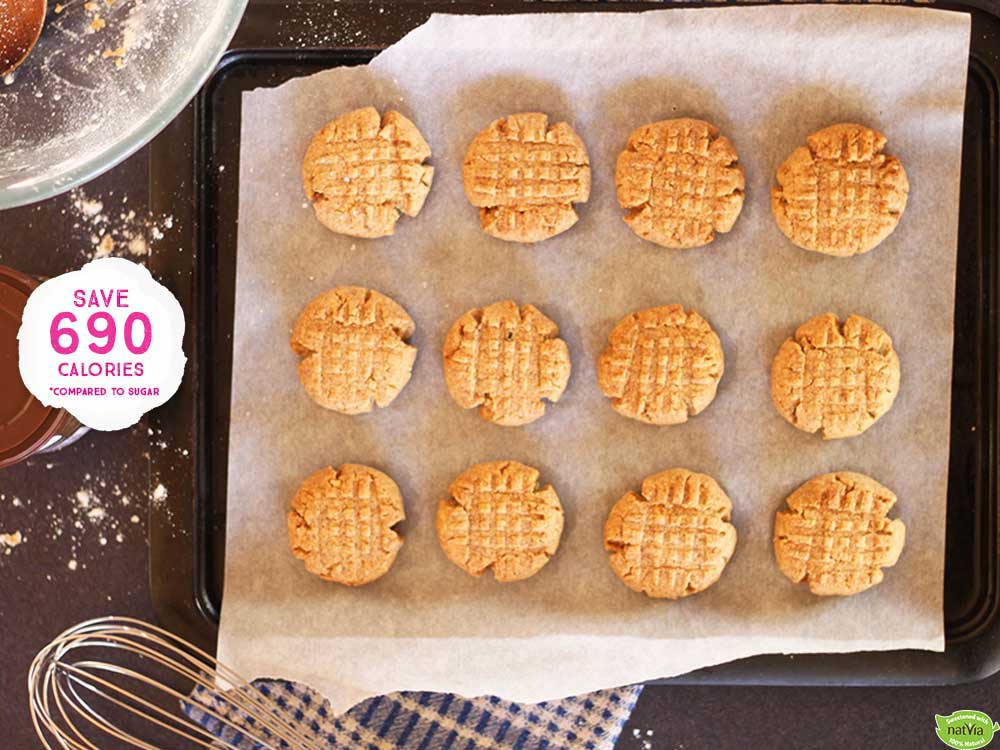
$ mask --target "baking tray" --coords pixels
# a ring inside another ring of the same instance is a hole
[[[192,247],[190,275],[175,279],[174,291],[187,312],[188,376],[171,405],[152,414],[153,428],[193,446],[184,461],[172,452],[152,455],[154,475],[170,476],[173,487],[190,487],[190,493],[172,491],[163,507],[153,507],[150,523],[150,584],[156,611],[163,625],[213,649],[222,597],[229,411],[238,198],[241,92],[336,66],[362,64],[434,12],[617,11],[665,7],[671,3],[403,3],[383,7],[367,4],[306,2],[278,4],[266,1],[252,3],[231,49],[190,107],[151,145],[150,172],[153,210],[173,213],[178,230]],[[951,446],[946,540],[945,653],[910,650],[833,655],[757,656],[675,678],[675,682],[770,684],[943,684],[975,680],[1000,670],[1000,577],[998,483],[1000,416],[998,409],[1000,322],[998,318],[1000,126],[1000,21],[984,1],[935,6],[966,11],[972,15],[972,39],[965,118],[956,299]]]

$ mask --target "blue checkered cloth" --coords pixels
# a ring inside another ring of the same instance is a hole
[[[530,704],[517,704],[492,696],[468,699],[449,694],[425,692],[403,692],[367,699],[340,716],[335,716],[327,700],[305,685],[283,680],[257,680],[252,684],[292,721],[319,747],[337,750],[488,750],[612,750],[641,692],[641,685],[596,692],[566,699]],[[182,706],[185,715],[217,738],[240,750],[257,750],[263,746],[246,736],[255,733],[270,739],[270,733],[253,729],[254,720],[233,710],[230,703],[215,695],[198,688]],[[273,746],[292,750],[292,746],[278,739]],[[224,722],[206,712],[206,708],[229,719]]]

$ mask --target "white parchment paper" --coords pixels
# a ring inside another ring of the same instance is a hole
[[[537,700],[670,675],[756,653],[943,648],[942,589],[959,175],[969,32],[968,16],[926,9],[816,6],[484,17],[436,16],[363,68],[337,69],[244,96],[238,264],[228,499],[225,591],[219,657],[248,676],[281,676],[311,683],[342,709],[369,695],[400,689],[429,689]],[[872,253],[845,261],[802,251],[783,238],[771,215],[768,190],[777,166],[810,132],[839,121],[857,121],[882,130],[911,178],[910,201],[897,231]],[[614,162],[635,126],[676,115],[707,118],[735,143],[746,171],[746,203],[734,230],[704,250],[668,251],[636,238],[621,220],[613,183]],[[336,236],[315,221],[299,182],[300,160],[313,133],[336,114],[369,104],[398,109],[413,119],[434,149],[435,183],[420,217],[402,220],[393,238],[365,241]],[[677,465],[714,475],[732,499],[739,545],[722,579],[705,593],[677,602],[650,600],[625,588],[612,574],[602,547],[602,524],[611,505],[650,474]],[[470,138],[495,117],[533,109],[572,123],[590,149],[594,189],[577,225],[558,238],[531,247],[485,237],[461,189],[460,164]],[[898,493],[897,515],[907,523],[907,548],[881,585],[853,598],[819,598],[784,579],[772,559],[772,516],[795,487],[817,473],[842,469],[868,473]],[[825,311],[871,317],[891,333],[902,362],[901,392],[892,411],[862,437],[826,443],[788,425],[768,397],[770,358],[800,322]],[[297,380],[288,332],[303,306],[323,290],[345,284],[365,285],[394,297],[413,315],[419,352],[412,380],[390,408],[357,418],[330,413],[311,402]],[[465,310],[505,298],[534,303],[557,322],[572,354],[573,372],[565,397],[542,420],[523,428],[499,428],[454,405],[444,385],[440,350],[447,327]],[[506,457],[537,466],[563,499],[567,528],[553,562],[528,581],[505,585],[465,575],[440,553],[433,526],[434,508],[454,476],[473,463]],[[698,310],[721,335],[727,366],[715,403],[685,425],[656,428],[615,413],[597,388],[594,364],[614,323],[634,309],[677,302]],[[308,574],[287,548],[284,514],[301,479],[325,465],[368,463],[394,476],[406,500],[405,545],[388,576],[359,590],[327,583]]]

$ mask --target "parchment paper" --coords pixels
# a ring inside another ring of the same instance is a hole
[[[219,657],[246,675],[301,679],[327,694],[338,711],[367,696],[399,689],[429,689],[533,701],[679,673],[755,653],[943,648],[942,592],[958,197],[969,17],[927,9],[815,6],[498,17],[436,16],[363,68],[337,69],[244,96],[225,589]],[[783,238],[771,215],[768,190],[777,166],[810,132],[839,121],[858,121],[882,130],[911,178],[910,201],[897,231],[871,254],[844,260],[804,252]],[[614,194],[613,163],[635,126],[676,115],[708,118],[734,141],[746,171],[746,203],[733,231],[705,249],[671,252],[638,239],[623,222]],[[334,236],[314,219],[299,182],[300,160],[313,133],[336,114],[369,104],[411,116],[434,149],[435,180],[420,217],[402,220],[393,238],[367,241]],[[602,524],[611,505],[650,474],[677,465],[714,475],[733,500],[739,545],[721,580],[705,593],[677,602],[651,600],[627,589],[612,575],[602,545]],[[594,189],[576,227],[536,247],[507,243],[484,236],[461,188],[460,164],[470,138],[495,117],[533,109],[572,123],[590,149]],[[896,513],[907,525],[906,549],[880,586],[852,598],[818,598],[782,577],[772,557],[772,516],[795,487],[817,473],[843,469],[869,473],[899,494]],[[827,311],[868,316],[889,330],[902,361],[902,388],[893,410],[863,436],[828,443],[787,425],[769,400],[769,366],[780,343],[804,320]],[[366,416],[340,416],[312,403],[297,380],[288,332],[304,304],[326,289],[344,284],[368,285],[399,300],[416,320],[419,352],[412,380],[391,407]],[[557,322],[572,354],[573,372],[565,397],[530,427],[500,428],[453,404],[444,384],[440,352],[445,332],[462,311],[507,298],[536,304]],[[567,523],[558,555],[534,578],[511,585],[470,577],[447,561],[435,541],[433,511],[452,478],[473,463],[507,457],[536,466],[562,497]],[[678,302],[698,310],[721,335],[727,366],[715,403],[683,426],[651,427],[615,413],[596,386],[595,362],[615,321],[637,308]],[[350,590],[310,576],[287,548],[284,516],[299,481],[326,464],[368,463],[394,476],[406,500],[405,544],[392,571],[373,585]]]

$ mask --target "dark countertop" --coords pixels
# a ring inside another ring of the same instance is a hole
[[[40,747],[29,719],[25,679],[32,656],[50,639],[77,621],[113,613],[152,618],[148,581],[146,532],[151,483],[148,428],[141,424],[131,429],[112,433],[91,432],[71,446],[0,471],[0,533],[21,532],[23,543],[0,552],[0,653],[4,654],[0,687],[0,745],[15,750]],[[36,274],[50,276],[79,268],[93,252],[90,221],[83,222],[69,194],[33,206],[0,212],[0,263]],[[138,216],[145,210],[146,154],[142,152],[85,188],[86,195],[103,196],[109,208],[126,195]]]
[[[117,433],[90,433],[75,445],[0,471],[0,533],[22,532],[24,542],[0,553],[0,651],[4,662],[0,686],[0,747],[18,750],[40,747],[28,716],[25,683],[26,670],[35,652],[62,630],[84,619],[111,614],[153,619],[147,574],[149,512],[160,477],[153,475],[151,456],[183,450],[166,434],[151,433],[145,422]],[[666,750],[670,748],[834,748],[871,745],[898,748],[943,748],[934,735],[934,714],[965,708],[981,709],[1000,719],[1000,675],[977,683],[950,687],[916,688],[818,688],[739,686],[656,686],[646,689],[618,745],[624,750]],[[80,267],[94,252],[92,238],[100,223],[87,216],[78,192],[29,207],[0,212],[0,262],[30,273],[53,275]],[[99,200],[118,247],[137,234],[148,240],[153,253],[188,251],[165,225],[165,214],[149,215],[148,148],[82,189],[87,200]],[[163,406],[156,422],[170,424],[173,401]]]

